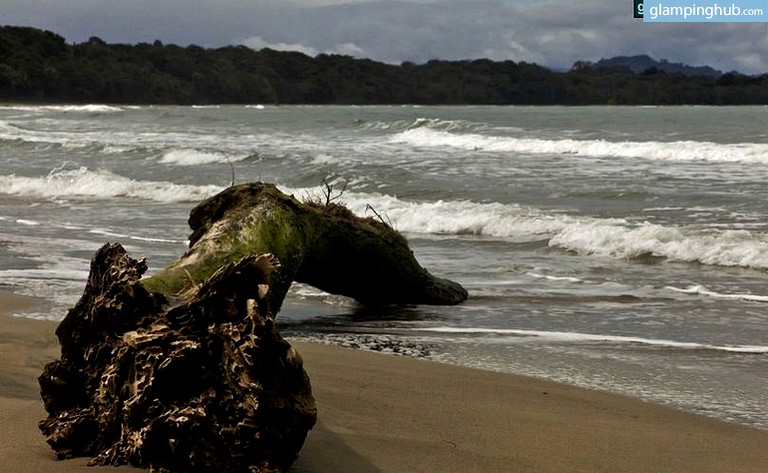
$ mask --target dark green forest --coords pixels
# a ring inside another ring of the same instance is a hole
[[[624,67],[594,67],[590,62],[580,61],[568,72],[555,72],[536,64],[507,61],[496,62],[485,59],[458,61],[433,60],[423,64],[406,63],[394,65],[346,56],[321,54],[314,58],[295,52],[282,52],[266,49],[256,51],[241,45],[207,49],[197,46],[165,45],[158,41],[133,45],[108,44],[95,36],[80,44],[68,44],[63,37],[51,32],[26,27],[0,26],[0,100],[8,102],[61,103],[204,104],[248,103],[277,104],[527,104],[535,105],[642,104],[676,105],[683,104],[768,104],[768,74],[749,76],[733,72],[718,76],[689,76],[652,67],[638,73]]]

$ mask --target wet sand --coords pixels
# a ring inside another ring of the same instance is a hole
[[[768,469],[768,431],[753,429],[669,409],[630,398],[531,379],[391,356],[296,342],[310,376],[319,411],[318,424],[310,434],[301,456],[291,471],[299,473],[535,472],[542,473],[606,472],[661,473],[765,473]],[[44,364],[59,354],[54,332],[56,324],[8,316],[35,301],[0,293],[0,455],[3,473],[83,473],[143,471],[128,467],[87,468],[85,459],[58,462],[36,427],[44,415],[36,380]]]

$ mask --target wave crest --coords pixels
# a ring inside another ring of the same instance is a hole
[[[181,166],[191,166],[235,162],[242,161],[249,156],[245,154],[232,155],[219,151],[210,151],[195,149],[173,149],[164,153],[159,161],[160,163]]]
[[[73,197],[110,198],[124,197],[142,199],[166,203],[179,202],[194,202],[199,201],[221,191],[222,187],[210,185],[201,186],[177,184],[169,182],[138,181],[104,170],[92,171],[85,167],[74,169],[59,169],[52,171],[45,177],[27,177],[12,175],[0,176],[0,193],[26,197],[59,199]]]
[[[741,230],[729,230],[668,226],[643,222],[632,222],[624,219],[578,216],[546,211],[516,204],[482,203],[467,201],[451,201],[421,202],[402,200],[388,194],[347,192],[341,198],[353,212],[362,216],[374,216],[368,206],[373,207],[379,215],[389,219],[398,230],[408,233],[446,235],[468,235],[497,238],[513,242],[533,242],[545,240],[550,247],[556,247],[583,255],[652,262],[656,259],[683,262],[695,262],[710,265],[768,269],[768,239],[765,235]],[[297,195],[321,195],[321,188],[293,189],[283,188],[287,193]]]
[[[50,111],[73,112],[96,113],[109,113],[122,112],[125,110],[121,107],[99,104],[88,104],[84,105],[54,105],[32,106],[2,106],[0,109],[8,110],[37,112],[38,111]]]
[[[400,143],[420,147],[450,147],[469,150],[492,152],[506,152],[524,154],[564,154],[588,157],[606,157],[639,158],[663,161],[684,161],[729,162],[760,164],[768,164],[768,144],[760,143],[723,144],[714,142],[684,141],[662,142],[655,141],[641,142],[618,142],[602,140],[581,140],[569,139],[555,140],[479,134],[475,133],[455,133],[430,127],[421,126],[402,131],[389,139],[393,143]]]

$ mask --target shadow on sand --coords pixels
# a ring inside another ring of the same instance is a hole
[[[290,469],[290,473],[381,473],[381,470],[376,467],[345,443],[341,437],[327,430],[322,423],[320,421],[309,434],[298,459]]]

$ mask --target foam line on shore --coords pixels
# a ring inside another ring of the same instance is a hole
[[[448,334],[526,337],[534,337],[546,339],[550,341],[557,341],[579,343],[603,343],[634,344],[675,349],[696,350],[703,350],[744,354],[768,354],[768,346],[754,345],[719,345],[691,342],[681,342],[677,341],[626,336],[581,333],[577,332],[562,332],[510,329],[481,328],[444,327],[415,328],[414,331]]]

